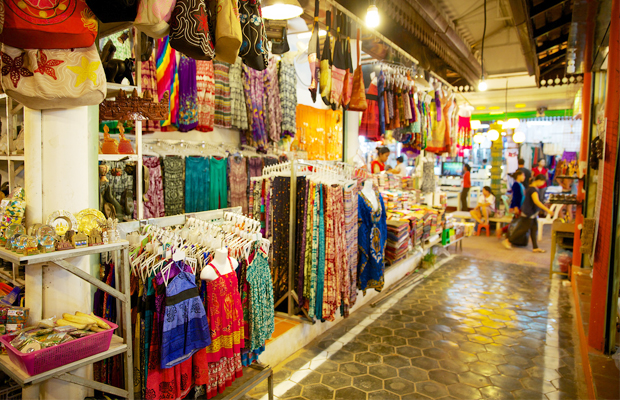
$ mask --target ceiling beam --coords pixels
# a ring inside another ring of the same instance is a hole
[[[539,60],[539,66],[541,66],[547,63],[554,61],[559,58],[566,56],[566,49],[561,49],[563,50],[558,50],[558,51],[540,59]],[[542,71],[541,69],[541,73],[542,75]]]
[[[539,54],[543,53],[551,49],[556,46],[566,43],[568,40],[569,35],[568,34],[564,34],[557,38],[557,39],[545,41],[541,46],[537,46],[536,49],[536,53]]]
[[[533,32],[532,20],[529,17],[527,4],[525,0],[509,0],[509,2],[515,25],[525,60],[526,67],[529,75],[537,75],[539,71],[538,70],[537,58],[535,52],[535,43],[532,36]]]
[[[539,28],[534,30],[533,35],[534,39],[538,39],[540,37],[549,33],[554,30],[562,27],[571,23],[572,21],[572,14],[567,14],[554,21],[546,24]]]
[[[563,4],[567,0],[546,0],[539,4],[531,7],[530,10],[530,18],[534,18],[534,17],[543,13],[559,5]]]
[[[555,70],[559,68],[563,68],[564,64],[562,63],[565,62],[561,59],[557,60],[546,67],[541,69],[540,78],[541,79],[546,79],[546,75]]]

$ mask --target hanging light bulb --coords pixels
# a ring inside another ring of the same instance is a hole
[[[479,120],[472,120],[471,119],[470,124],[472,130],[477,130],[481,128],[481,121]]]
[[[482,143],[484,139],[484,135],[480,133],[476,133],[473,137],[473,139],[474,143],[479,144],[481,144]]]
[[[375,0],[370,0],[370,3],[367,10],[366,19],[366,25],[370,28],[375,28],[379,26],[380,22],[380,18],[378,9],[375,3]]]
[[[487,132],[487,137],[492,141],[496,141],[500,136],[499,132],[497,130],[493,129],[492,129]]]
[[[286,20],[298,17],[304,12],[298,0],[263,0],[261,6],[263,18],[271,20]]]
[[[513,134],[512,138],[515,143],[523,143],[525,140],[525,135],[523,132],[519,131],[518,131]]]
[[[481,91],[486,91],[488,88],[488,86],[483,77],[479,82],[478,86],[478,90]]]
[[[517,118],[512,118],[508,119],[505,126],[503,127],[510,129],[516,129],[519,127],[520,123],[519,119]]]

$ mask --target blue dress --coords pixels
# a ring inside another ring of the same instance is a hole
[[[381,291],[384,285],[384,262],[385,246],[387,238],[387,217],[385,207],[382,199],[379,193],[375,190],[375,194],[379,201],[380,207],[377,211],[373,211],[372,205],[360,191],[358,197],[358,248],[359,252],[358,263],[358,288],[365,292],[369,288],[377,291]]]

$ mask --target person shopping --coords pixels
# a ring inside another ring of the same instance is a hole
[[[399,156],[396,160],[397,160],[397,164],[395,168],[389,171],[390,172],[401,177],[406,177],[407,175],[407,167],[405,163],[404,162],[404,158],[403,156]]]
[[[526,178],[525,174],[522,170],[517,170],[513,175],[514,182],[511,189],[512,193],[512,197],[509,211],[518,218],[518,216],[525,198],[525,191],[524,182]]]
[[[524,188],[526,189],[530,186],[529,185],[531,179],[532,173],[529,169],[524,166],[525,165],[525,161],[523,158],[519,158],[518,161],[518,167],[517,172],[521,171],[524,175],[525,177],[523,183]]]
[[[546,163],[545,159],[540,158],[538,162],[537,167],[533,168],[532,171],[533,176],[543,175],[545,177],[545,181],[543,185],[539,189],[539,197],[541,201],[544,201],[547,188],[547,184],[549,175],[549,170],[545,167]]]
[[[373,174],[378,173],[385,171],[385,163],[388,159],[390,154],[390,150],[386,147],[382,146],[377,149],[378,155],[376,159],[371,162],[371,171]]]
[[[484,225],[488,227],[489,223],[489,218],[493,216],[495,212],[495,206],[496,200],[489,185],[482,188],[482,196],[479,197],[477,206],[470,212],[472,217],[476,220],[478,224]]]
[[[460,196],[461,211],[469,211],[469,206],[468,202],[469,198],[469,193],[471,186],[471,173],[470,175],[471,168],[469,164],[464,164],[463,172],[462,189]]]
[[[547,178],[544,174],[538,174],[531,183],[525,194],[525,198],[521,209],[521,213],[515,229],[506,240],[502,242],[506,248],[511,249],[513,245],[527,245],[527,232],[529,231],[530,237],[532,242],[533,252],[543,254],[544,250],[538,247],[537,239],[538,223],[537,218],[538,214],[541,209],[551,214],[551,210],[544,205],[540,200],[539,191],[542,186],[546,184]]]

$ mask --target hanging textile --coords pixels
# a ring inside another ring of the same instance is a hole
[[[182,54],[180,59],[179,68],[179,108],[178,123],[180,132],[187,132],[196,128],[198,124],[197,86],[197,78],[196,61]]]
[[[331,106],[330,97],[331,99],[331,87],[332,81],[331,77],[332,61],[331,34],[331,11],[326,11],[326,28],[327,34],[325,40],[320,62],[320,85],[321,91],[320,91],[323,102],[326,106]]]
[[[308,187],[309,183],[306,178],[302,176],[297,178],[296,227],[296,247],[295,259],[296,291],[300,304],[304,304],[304,278],[305,270],[304,271],[306,240],[307,228],[305,223],[308,210]]]
[[[350,33],[350,28],[349,23],[345,20],[345,26],[347,38],[344,44],[344,53],[346,66],[343,89],[342,94],[342,105],[345,110],[347,110],[350,103],[353,85],[353,73],[354,75],[351,50]]]
[[[333,54],[333,64],[331,70],[331,89],[330,100],[332,109],[335,110],[341,106],[345,75],[348,66],[346,61],[345,54],[344,43],[342,39],[342,33],[344,26],[344,16],[338,11],[335,18],[335,24],[337,24],[337,31]]]
[[[273,286],[268,258],[268,255],[260,248],[255,251],[254,258],[247,270],[247,279],[250,289],[249,297],[250,299],[250,317],[251,321],[250,326],[251,333],[250,338],[251,342],[250,349],[257,350],[264,347],[266,340],[270,339],[275,329],[274,300]]]
[[[288,279],[289,257],[288,247],[289,241],[290,219],[290,178],[286,177],[274,177],[269,208],[268,212],[270,217],[273,237],[272,243],[273,251],[271,267],[274,292],[274,297],[277,301],[288,292]],[[267,229],[270,229],[268,224]]]
[[[244,89],[243,84],[242,62],[241,58],[237,57],[236,62],[230,65],[229,75],[231,102],[231,114],[232,118],[231,123],[231,127],[243,130],[248,130],[248,115]]]
[[[154,55],[146,61],[141,63],[141,82],[143,94],[147,91],[151,93],[154,102],[159,102],[159,95],[157,79],[157,72],[155,59]],[[160,121],[149,120],[144,122],[143,123],[143,133],[151,133],[160,129]]]
[[[187,157],[185,160],[185,213],[192,213],[210,210],[209,198],[204,194],[210,192],[210,162],[209,158],[203,157]]]
[[[283,135],[287,135],[291,137],[295,137],[296,129],[297,86],[297,80],[294,62],[293,58],[285,56],[280,62],[279,84],[282,119],[281,130]]]
[[[215,126],[222,128],[231,128],[231,100],[230,93],[229,72],[230,64],[218,61],[213,61],[214,68],[215,84]]]
[[[170,216],[182,214],[184,213],[184,177],[185,163],[184,158],[177,156],[166,156],[163,160],[163,174],[164,196],[165,215]]]
[[[215,87],[213,63],[212,61],[203,61],[199,60],[197,63],[197,91],[198,113],[198,123],[197,130],[205,132],[209,132],[213,131],[214,125],[215,97]]]
[[[384,283],[384,266],[385,244],[387,240],[387,216],[383,200],[379,192],[375,190],[375,195],[379,202],[379,206],[378,210],[374,211],[370,202],[360,190],[358,200],[358,226],[359,230],[358,235],[359,256],[358,273],[358,288],[365,292],[368,289],[382,290]]]
[[[472,149],[472,143],[473,141],[471,125],[471,119],[472,107],[467,105],[459,108],[458,117],[458,124],[457,143],[458,155],[462,157],[464,154],[464,150],[468,149]]]
[[[265,71],[258,71],[244,66],[244,88],[246,97],[247,107],[251,112],[250,130],[246,139],[249,144],[261,150],[266,150],[268,146],[268,138],[264,119],[263,106],[263,100],[265,96],[264,87],[264,77]]]
[[[356,303],[357,297],[357,281],[358,253],[357,249],[358,243],[358,186],[354,185],[351,187],[345,188],[344,193],[345,236],[346,240],[347,256],[347,264],[349,271],[349,301],[345,303],[343,310],[344,316],[348,316],[349,310]],[[346,296],[346,291],[344,295]]]
[[[317,93],[319,88],[320,80],[320,75],[319,48],[319,13],[320,9],[319,4],[319,0],[315,0],[315,10],[312,33],[308,48],[308,59],[310,68],[311,82],[309,89],[311,94],[312,101],[316,102]]]
[[[144,196],[144,218],[156,218],[165,216],[163,181],[162,171],[159,158],[157,157],[143,156],[143,164],[149,169],[149,187]],[[134,210],[138,210],[136,206]]]
[[[210,203],[210,209],[214,210],[227,207],[228,203],[227,192],[228,192],[227,185],[227,158],[218,159],[216,158],[211,158],[210,163],[210,189],[209,193]]]
[[[269,136],[272,141],[277,142],[281,139],[282,111],[280,101],[280,93],[278,79],[278,70],[279,64],[275,56],[270,59],[270,60],[264,76],[264,84],[266,96],[266,102],[267,106],[264,110],[264,114],[266,118],[266,128],[268,126]]]
[[[248,213],[247,180],[247,175],[246,158],[235,156],[228,157],[229,169],[230,196],[229,201],[229,207],[242,207],[242,212],[244,215]]]
[[[364,136],[371,141],[378,141],[381,139],[380,132],[379,117],[378,98],[377,81],[375,77],[372,81],[366,93],[366,100],[367,108],[363,113],[359,133],[359,135]]]
[[[157,57],[156,61],[158,97],[162,98],[165,92],[169,93],[169,117],[160,124],[163,130],[173,130],[177,123],[179,100],[179,91],[178,68],[176,61],[176,51],[170,47],[169,41],[169,37],[157,40]]]
[[[386,95],[385,90],[385,75],[382,70],[378,73],[377,86],[377,103],[378,107],[379,127],[379,133],[381,136],[385,136],[386,124],[386,108],[385,99]]]

